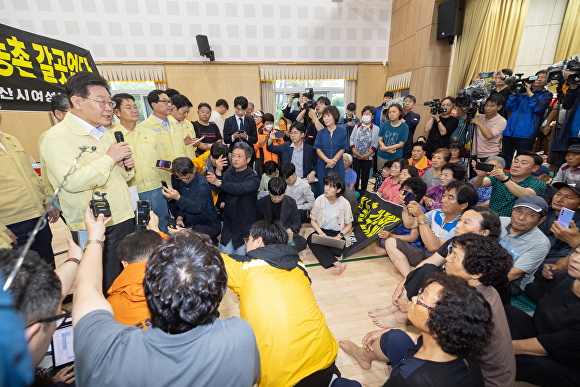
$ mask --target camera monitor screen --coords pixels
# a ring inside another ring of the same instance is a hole
[[[53,364],[55,368],[62,368],[70,365],[74,363],[73,334],[72,321],[72,317],[68,317],[65,321],[62,326],[57,329],[53,334],[51,346],[52,346],[52,354]]]

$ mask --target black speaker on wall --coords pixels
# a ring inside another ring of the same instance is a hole
[[[210,59],[210,61],[215,61],[215,58],[214,53],[211,49],[211,48],[209,44],[208,37],[205,35],[197,35],[196,38],[197,43],[199,51],[201,56],[204,56]]]
[[[451,45],[453,42],[453,37],[461,35],[463,27],[463,23],[465,7],[464,0],[445,0],[438,5],[438,11],[437,40],[444,39],[449,39]]]

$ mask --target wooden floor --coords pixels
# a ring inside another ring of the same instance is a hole
[[[347,259],[347,268],[340,277],[332,275],[330,271],[321,267],[308,249],[300,253],[301,259],[308,266],[307,270],[312,281],[312,289],[320,307],[327,319],[327,323],[337,340],[350,340],[359,344],[366,333],[378,329],[367,315],[369,309],[390,304],[390,295],[402,277],[393,273],[391,261],[384,257],[376,257],[368,247]],[[371,370],[363,370],[354,359],[339,349],[336,363],[344,377],[358,381],[368,387],[381,386],[389,376],[385,363],[374,363]],[[55,253],[67,250],[66,238],[71,236],[64,222],[60,221],[51,226],[53,233],[53,246]],[[228,318],[232,316],[239,316],[239,303],[236,295],[228,289],[220,307],[220,318]],[[66,260],[68,256],[64,253],[56,257],[57,266]],[[306,223],[300,232],[306,237],[312,230]],[[370,259],[348,262],[348,259],[370,257]]]

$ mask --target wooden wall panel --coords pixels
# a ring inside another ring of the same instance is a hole
[[[38,140],[41,134],[53,126],[51,113],[45,112],[25,112],[1,111],[0,131],[13,135],[21,142],[28,154],[33,156],[36,161],[40,160],[38,145]]]
[[[358,72],[358,78],[356,90],[356,94],[357,116],[360,116],[361,109],[366,105],[377,106],[382,102],[382,97],[386,89],[386,81],[387,67],[378,64],[376,65],[359,65]]]
[[[223,116],[227,117],[233,114],[233,101],[236,96],[242,95],[255,104],[256,109],[261,109],[261,95],[259,69],[259,65],[214,64],[198,65],[176,64],[165,64],[165,70],[168,87],[176,89],[189,98],[194,106],[189,117],[192,121],[197,120],[197,105],[201,102],[208,102],[213,108],[218,98],[227,99],[231,109]]]

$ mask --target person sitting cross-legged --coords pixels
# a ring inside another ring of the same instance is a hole
[[[389,258],[400,274],[406,277],[411,270],[411,266],[417,266],[420,262],[434,254],[446,240],[451,239],[455,234],[455,228],[462,214],[477,204],[478,196],[473,187],[466,182],[454,181],[448,184],[441,201],[441,209],[429,211],[426,215],[417,201],[412,201],[407,205],[403,205],[402,217],[404,226],[410,229],[418,228],[421,239],[425,247],[424,251],[396,238],[387,238],[385,246]]]
[[[268,182],[269,195],[260,199],[257,206],[258,212],[258,220],[267,220],[280,221],[285,228],[288,235],[288,244],[292,246],[299,252],[306,248],[306,239],[299,234],[301,226],[301,220],[295,200],[289,196],[285,194],[287,185],[284,179],[280,177],[275,177]]]
[[[355,357],[364,368],[370,368],[371,360],[378,360],[390,363],[394,366],[384,387],[410,386],[419,387],[442,386],[484,386],[484,380],[477,356],[484,352],[492,336],[493,330],[493,320],[491,307],[482,294],[472,287],[462,277],[434,274],[427,279],[421,292],[408,303],[409,318],[415,327],[419,329],[421,336],[394,328],[382,335],[363,338],[364,348],[357,347],[353,342],[340,342],[341,348],[351,354],[356,353]],[[330,387],[342,387],[361,386],[358,382],[337,378]]]
[[[315,300],[306,268],[300,260],[298,252],[287,244],[288,237],[285,228],[279,221],[261,220],[253,224],[250,230],[245,255],[222,255],[228,275],[228,285],[233,292],[237,293],[240,301],[240,316],[249,322],[254,330],[260,352],[262,372],[258,387],[295,386],[299,387],[318,386],[328,386],[334,374],[340,375],[334,363],[338,350],[337,342],[326,323],[325,317]]]
[[[472,286],[479,291],[491,306],[493,326],[492,337],[489,343],[482,352],[479,359],[486,386],[514,386],[515,374],[516,370],[513,349],[510,344],[511,337],[506,317],[500,297],[493,285],[504,278],[512,266],[513,258],[499,243],[497,238],[483,236],[471,233],[467,233],[453,238],[446,259],[446,271],[448,275],[460,277],[464,279]],[[392,360],[392,356],[398,353],[404,354],[406,347],[401,347],[401,343],[389,340],[388,328],[368,333],[363,339],[363,348],[359,347],[350,341],[340,342],[341,348],[354,357],[363,369],[369,369],[372,361],[385,361],[386,357]],[[412,298],[420,297],[420,293]]]

